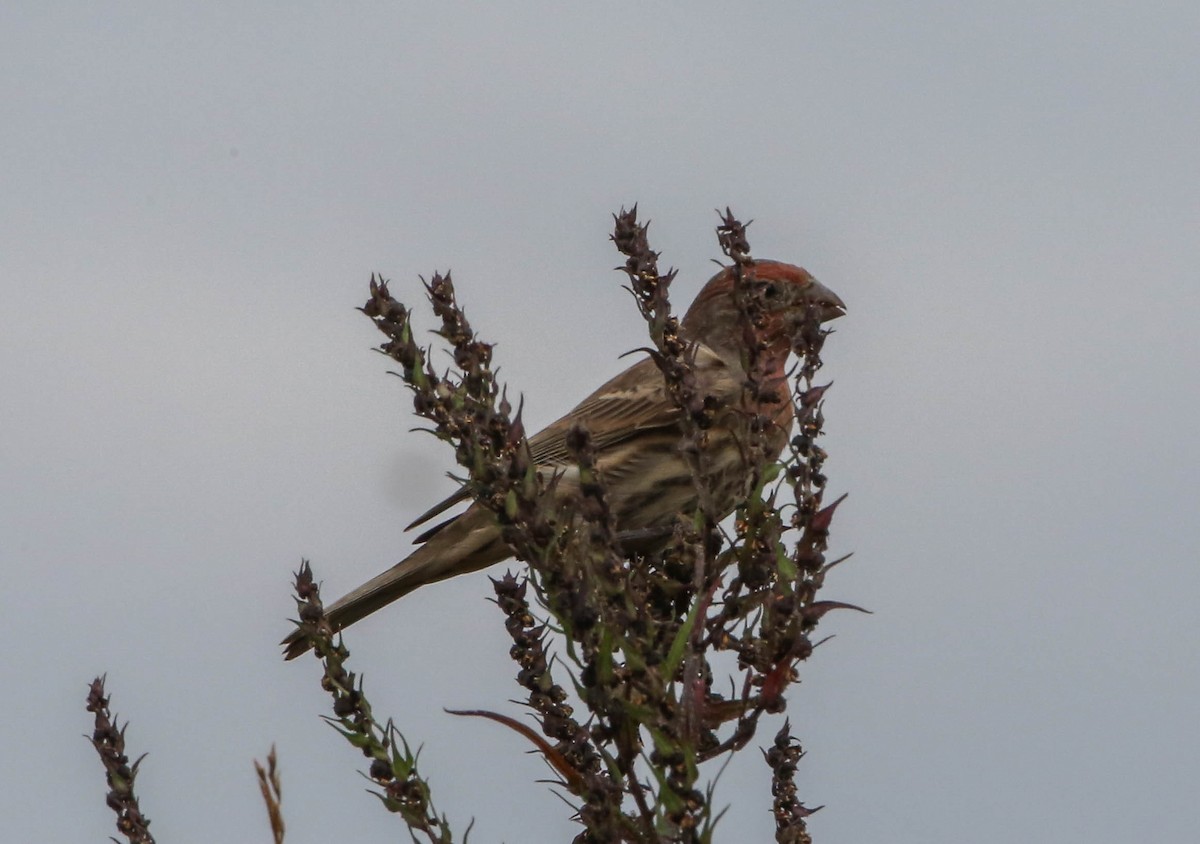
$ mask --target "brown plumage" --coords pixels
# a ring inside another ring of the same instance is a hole
[[[696,507],[696,492],[691,470],[679,452],[681,412],[668,395],[662,374],[648,357],[608,381],[564,416],[528,440],[534,461],[548,473],[560,472],[559,495],[574,494],[576,472],[566,446],[566,434],[576,422],[590,430],[599,470],[606,484],[609,503],[620,532],[663,525]],[[743,355],[744,336],[733,294],[733,272],[727,269],[717,274],[703,287],[680,324],[684,338],[697,344],[693,366],[698,392],[716,397],[723,409],[708,433],[703,465],[713,482],[714,507],[722,516],[732,511],[746,494],[749,477],[737,439],[736,419],[745,419]],[[490,566],[511,556],[492,513],[477,504],[416,538],[421,545],[410,556],[327,607],[327,615],[335,629],[343,629],[420,586]],[[793,417],[784,373],[797,321],[813,305],[823,321],[843,315],[845,308],[840,299],[800,267],[762,259],[754,265],[753,276],[768,285],[763,292],[767,310],[759,336],[765,347],[762,360],[769,381],[779,381],[776,398],[763,400],[758,410],[774,420],[766,438],[770,459],[778,458],[787,441]],[[409,528],[423,524],[470,496],[461,490],[420,516]],[[286,658],[291,659],[308,650],[295,634],[284,640]]]

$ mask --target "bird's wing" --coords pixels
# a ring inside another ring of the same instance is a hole
[[[664,381],[653,359],[647,358],[630,367],[605,383],[568,413],[530,438],[529,443],[534,462],[541,466],[559,466],[572,463],[565,439],[574,424],[581,424],[590,431],[595,450],[602,451],[648,430],[678,425],[682,413],[669,398]],[[693,368],[701,388],[724,403],[739,399],[743,379],[731,370],[722,358],[706,346],[697,346]],[[406,530],[424,523],[470,497],[466,489],[461,489],[419,516]],[[418,542],[426,540],[449,522],[445,522],[432,528],[417,538]]]
[[[580,424],[590,432],[594,449],[601,452],[649,430],[676,427],[683,414],[669,396],[662,376],[653,360],[648,357],[608,381],[566,415],[529,439],[534,461],[540,465],[564,465],[572,462],[566,443],[567,434],[574,424]],[[698,345],[692,365],[699,389],[726,405],[739,401],[743,382],[739,373],[732,371],[724,359],[706,346]]]
[[[600,449],[631,436],[637,430],[675,423],[680,411],[667,399],[664,383],[653,361],[648,358],[633,365],[604,384],[567,414],[528,439],[535,464],[552,466],[566,463],[571,459],[566,444],[566,435],[576,421],[583,423],[592,432],[594,445]],[[409,530],[425,523],[469,498],[470,494],[465,488],[461,488],[426,511],[405,528]],[[446,525],[443,521],[416,538],[422,543]]]
[[[680,412],[668,398],[663,380],[652,360],[648,358],[630,367],[604,384],[568,413],[532,437],[529,442],[534,461],[540,465],[556,466],[572,462],[566,443],[567,434],[575,424],[580,424],[590,431],[594,447],[600,451],[643,430],[677,424]]]

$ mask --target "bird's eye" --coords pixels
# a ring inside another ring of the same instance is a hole
[[[764,297],[768,299],[774,299],[780,294],[779,286],[774,283],[768,283],[764,289]]]

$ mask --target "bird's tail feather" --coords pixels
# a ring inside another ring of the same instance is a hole
[[[492,513],[472,508],[458,518],[403,560],[328,606],[325,612],[334,630],[344,629],[421,586],[461,574],[479,570],[502,560],[510,554],[500,537]],[[307,642],[295,631],[282,641],[285,659],[293,659],[310,649]]]

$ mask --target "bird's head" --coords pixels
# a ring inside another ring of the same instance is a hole
[[[846,306],[836,294],[813,278],[809,272],[798,266],[772,260],[758,260],[745,274],[745,281],[761,289],[761,300],[765,309],[760,334],[770,349],[786,357],[793,335],[811,311],[823,323],[846,314]],[[739,311],[734,295],[735,276],[732,268],[725,268],[711,279],[700,292],[683,318],[682,326],[688,337],[720,350],[735,350],[743,343]]]

